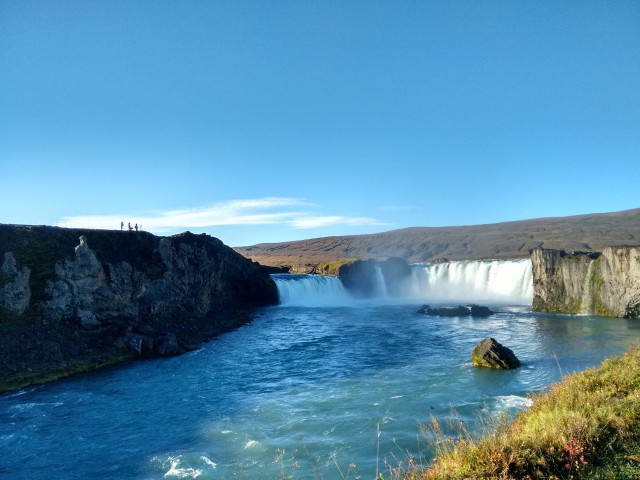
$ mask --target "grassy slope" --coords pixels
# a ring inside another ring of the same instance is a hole
[[[438,454],[431,468],[413,467],[395,472],[391,475],[408,479],[463,479],[472,478],[519,479],[523,478],[566,479],[574,478],[605,479],[640,479],[640,348],[635,348],[623,356],[606,360],[600,367],[566,377],[547,392],[534,397],[534,405],[518,415],[512,423],[504,419],[489,433],[477,440],[464,433],[456,443],[440,434],[438,424],[431,425],[430,431],[438,442]]]
[[[539,246],[547,248],[559,248],[568,250],[599,251],[607,245],[640,245],[640,209],[619,212],[556,218],[547,218],[485,225],[429,228],[409,228],[376,234],[319,238],[293,242],[268,244],[234,248],[241,254],[265,265],[286,265],[300,267],[351,258],[364,258],[384,259],[391,256],[400,257],[411,263],[433,261],[444,259],[453,260],[495,258],[515,258],[529,256],[529,249]]]

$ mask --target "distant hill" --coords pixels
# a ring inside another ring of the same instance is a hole
[[[375,234],[325,237],[299,241],[261,244],[234,248],[237,252],[264,265],[277,266],[289,266],[296,270],[303,270],[321,263],[351,258],[361,258],[384,259],[390,257],[400,257],[412,263],[452,260],[502,258],[515,258],[528,256],[530,249],[537,247],[564,249],[568,251],[601,251],[605,246],[625,245],[640,246],[640,208],[620,212],[592,214],[565,217],[545,218],[472,226],[436,227],[412,227]]]

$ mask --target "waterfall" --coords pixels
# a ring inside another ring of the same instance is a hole
[[[582,291],[581,305],[580,314],[587,315],[591,313],[591,288],[590,290],[592,268],[595,260],[591,260],[588,266],[586,274],[583,282]]]
[[[376,265],[372,299],[399,300],[440,303],[450,302],[531,305],[533,294],[533,279],[531,262],[528,258],[516,260],[458,261],[436,264],[415,264],[411,266],[411,275],[395,286],[394,292],[402,291],[403,293],[390,298],[382,269]],[[349,293],[337,277],[313,275],[276,274],[272,275],[279,292],[281,306],[334,306],[353,305],[358,303]]]
[[[417,264],[412,266],[412,275],[409,296],[434,301],[485,302],[530,305],[533,297],[533,277],[531,263],[529,259],[511,260],[469,261],[455,261],[437,264]]]
[[[383,298],[387,296],[387,290],[384,276],[381,268],[378,264],[375,267],[375,297],[379,298]]]
[[[280,300],[280,304],[284,306],[332,306],[343,305],[352,303],[352,299],[343,286],[342,282],[336,277],[314,275],[292,274],[273,274],[272,276],[278,289]]]

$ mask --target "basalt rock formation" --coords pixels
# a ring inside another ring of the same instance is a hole
[[[278,303],[277,287],[266,272],[213,237],[186,233],[170,237],[158,237],[145,232],[125,232],[0,225],[0,392],[14,389],[137,357],[170,355],[194,348],[197,344],[249,321],[251,308]]]
[[[640,247],[619,246],[604,248],[601,253],[592,253],[578,252],[568,253],[562,250],[534,249],[531,254],[534,280],[534,295],[532,307],[534,311],[573,314],[591,314],[603,316],[637,318],[640,311]]]
[[[397,258],[390,258],[384,261],[368,260],[359,260],[343,264],[338,268],[337,275],[347,290],[357,297],[365,298],[383,295],[397,296],[403,293],[406,282],[411,277],[411,268],[404,260]]]

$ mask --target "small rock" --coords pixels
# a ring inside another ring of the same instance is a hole
[[[430,305],[424,305],[415,313],[430,315],[437,315],[437,309],[432,308]]]
[[[99,321],[91,311],[85,310],[78,310],[78,317],[82,326],[87,329],[95,328],[101,325]]]
[[[142,335],[141,352],[146,352],[144,353],[152,352],[154,348],[154,338],[146,335]]]
[[[132,333],[128,333],[125,339],[125,343],[128,349],[135,352],[139,355],[142,351],[143,339],[144,339],[142,335]]]
[[[157,354],[161,356],[168,356],[175,355],[182,352],[183,350],[179,345],[176,338],[173,334],[168,334],[164,336],[164,340],[157,348]]]
[[[474,366],[501,369],[513,369],[520,367],[520,362],[511,349],[502,345],[493,338],[486,338],[479,343],[472,351],[472,361]]]

